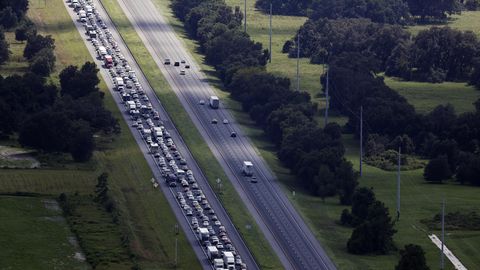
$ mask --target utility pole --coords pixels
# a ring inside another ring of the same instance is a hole
[[[363,104],[360,108],[360,166],[359,168],[360,178],[363,174]]]
[[[270,34],[269,41],[269,63],[271,63],[272,53],[272,3],[270,3],[270,14],[269,21],[270,27],[269,36]]]
[[[400,178],[401,160],[401,147],[399,147],[398,152],[398,157],[397,174],[397,206],[397,220],[399,220],[400,214]]]
[[[244,0],[244,31],[246,34],[247,30],[247,0]]]
[[[300,50],[300,43],[299,34],[297,34],[297,75],[296,73],[297,77],[297,91],[300,91],[300,85],[299,70],[299,66]]]
[[[445,229],[444,225],[445,217],[445,199],[443,199],[442,204],[442,222],[441,227],[442,231],[441,240],[442,243],[441,248],[441,269],[443,270],[444,268],[444,251],[445,233]]]

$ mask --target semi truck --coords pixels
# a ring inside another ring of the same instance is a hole
[[[242,170],[243,175],[248,176],[252,176],[253,174],[253,163],[250,161],[243,161]]]
[[[219,107],[219,98],[216,96],[210,96],[209,102],[210,106],[214,109],[218,109]]]
[[[218,257],[219,253],[218,249],[214,246],[207,246],[207,254],[209,259],[212,260],[213,260]]]
[[[223,270],[224,263],[222,259],[214,259],[213,261],[213,265],[215,270]]]
[[[223,251],[223,257],[224,265],[225,265],[227,269],[235,269],[235,260],[234,256],[232,252],[225,251],[224,253]]]
[[[199,240],[203,243],[203,241],[205,241],[209,239],[209,232],[207,228],[198,228],[198,236]]]

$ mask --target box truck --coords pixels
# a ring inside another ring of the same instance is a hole
[[[243,175],[248,176],[252,176],[253,174],[253,165],[251,161],[243,161],[242,170]]]
[[[219,107],[219,98],[216,96],[210,96],[209,102],[210,106],[214,109],[218,109]]]

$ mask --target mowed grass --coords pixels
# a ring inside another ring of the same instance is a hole
[[[100,0],[103,4],[142,70],[146,77],[165,107],[175,125],[212,187],[216,187],[216,178],[226,180],[227,178],[223,170],[180,103],[177,97],[164,78],[162,74],[138,35],[118,4],[115,0]],[[281,265],[278,259],[271,249],[252,217],[229,181],[223,181],[223,186],[221,194],[217,194],[228,213],[238,231],[239,231],[258,263],[262,269],[280,269]]]
[[[73,236],[61,214],[61,211],[57,211],[45,208],[45,201],[50,199],[43,197],[0,196],[0,215],[3,219],[0,223],[0,269],[36,269],[40,270],[61,269],[90,269],[87,264],[74,258],[75,253],[78,249],[68,241]]]
[[[141,269],[173,269],[175,237],[172,231],[177,222],[163,194],[152,187],[149,181],[153,175],[130,132],[107,89],[105,83],[101,81],[100,88],[106,93],[105,98],[106,107],[120,120],[122,133],[114,138],[112,142],[102,146],[104,150],[95,152],[93,160],[96,164],[95,169],[89,170],[68,169],[12,170],[0,170],[0,192],[14,192],[18,191],[57,195],[61,192],[70,193],[91,194],[99,174],[104,171],[109,173],[109,184],[121,215],[121,229],[130,239],[130,247],[136,256]],[[57,61],[56,70],[51,79],[54,83],[58,82],[58,74],[65,66],[70,64],[81,65],[86,61],[92,61],[91,57],[65,9],[62,0],[47,1],[47,7],[43,7],[43,1],[30,1],[29,17],[36,23],[40,33],[52,35],[56,42],[56,52]],[[201,269],[200,265],[190,245],[183,234],[179,235],[178,242],[178,250],[180,259],[177,268],[184,269]],[[104,235],[98,234],[95,239],[100,243],[105,240]],[[104,138],[105,142],[110,139]]]
[[[242,111],[238,103],[229,99],[228,93],[222,91],[222,85],[214,83],[223,100],[225,100],[246,133],[251,138],[261,154],[280,180],[286,193],[305,219],[330,256],[340,269],[393,269],[399,258],[398,252],[393,252],[384,256],[358,256],[349,254],[346,250],[346,243],[351,234],[352,229],[340,226],[338,222],[341,212],[345,207],[338,204],[338,198],[330,198],[323,202],[318,198],[309,195],[297,185],[295,178],[279,161],[275,154],[276,149],[265,136],[264,132]],[[394,239],[398,248],[402,248],[405,244],[412,243],[420,244],[426,250],[428,263],[432,269],[438,268],[439,250],[432,244],[427,236],[426,227],[421,224],[419,220],[431,218],[439,212],[441,200],[444,196],[447,201],[447,212],[479,210],[479,203],[475,195],[479,189],[461,186],[454,183],[440,185],[428,185],[423,180],[421,170],[405,172],[402,178],[402,217],[395,227],[399,231]],[[418,84],[409,85],[399,91],[409,99],[420,112],[427,112],[437,105],[448,101],[457,107],[457,112],[471,111],[473,107],[470,103],[474,101],[476,92],[463,84],[443,83],[445,84]],[[280,52],[284,42],[292,37],[306,18],[283,16],[273,16],[273,62],[266,67],[270,72],[289,77],[292,81],[292,86],[295,86],[296,62]],[[378,199],[386,203],[393,216],[395,211],[395,173],[383,171],[370,166],[364,166],[364,177],[360,181],[360,185],[374,188]],[[478,232],[450,231],[445,242],[468,268],[480,265],[476,251],[480,242]],[[262,42],[265,48],[268,47],[268,17],[255,10],[251,0],[248,4],[248,32],[254,40]],[[169,14],[170,23],[199,63],[203,63],[202,68],[211,77],[213,68],[204,64],[203,56],[198,53],[198,45],[186,36],[182,24],[171,17],[168,1],[154,0],[165,15]],[[301,59],[301,88],[316,96],[320,93],[319,78],[323,71],[322,66],[309,64],[307,59]],[[357,142],[347,135],[344,140],[347,150],[346,158],[358,169]],[[243,7],[243,1],[227,0],[230,5]],[[344,123],[346,118],[334,115],[331,120]],[[425,97],[422,99],[415,99],[415,94],[421,90]],[[387,78],[387,83],[401,85],[403,84]],[[433,91],[439,88],[444,91],[434,96]],[[321,98],[317,99],[320,109],[323,105]],[[304,73],[303,68],[313,72],[309,75]],[[317,120],[324,121],[320,112]],[[452,265],[447,262],[447,269],[453,269]],[[436,100],[428,101],[429,95]],[[293,189],[296,195],[292,196]]]
[[[480,98],[480,91],[476,89],[472,86],[465,83],[453,82],[446,82],[438,84],[434,84],[422,82],[404,81],[394,78],[386,77],[385,81],[387,85],[398,92],[407,99],[407,101],[415,107],[417,112],[425,114],[431,112],[436,106],[449,103],[453,105],[457,114],[474,111],[475,109],[473,103]]]

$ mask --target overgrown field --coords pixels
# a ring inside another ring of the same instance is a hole
[[[93,160],[93,167],[71,163],[64,167],[54,167],[50,169],[28,170],[0,170],[0,192],[6,192],[10,193],[18,191],[57,195],[63,192],[72,194],[78,191],[80,195],[87,195],[93,192],[96,179],[100,173],[105,171],[109,173],[109,184],[122,217],[120,227],[121,235],[103,234],[99,235],[94,245],[102,245],[102,241],[116,241],[124,235],[130,239],[130,247],[138,259],[139,265],[145,269],[173,269],[175,237],[171,232],[177,222],[164,196],[160,191],[153,189],[149,180],[152,176],[151,172],[140,151],[123,120],[120,120],[122,133],[114,138],[100,138],[102,151],[95,152]],[[51,78],[52,82],[58,82],[58,73],[66,66],[72,64],[81,65],[86,61],[92,60],[61,0],[47,1],[46,8],[43,1],[30,1],[29,17],[35,22],[40,33],[52,35],[56,42],[55,52],[57,57],[56,71]],[[201,269],[193,250],[182,233],[179,238],[179,255],[181,259],[177,268],[190,269]],[[121,115],[107,89],[105,83],[101,82],[100,88],[106,92],[105,99],[106,107],[113,112],[115,117],[121,119]],[[11,51],[15,54],[10,59],[21,59],[21,49]],[[85,211],[85,218],[95,219],[94,213]],[[14,66],[11,61],[6,66]],[[113,265],[110,269],[116,269]]]
[[[80,250],[74,246],[73,236],[63,217],[60,209],[56,209],[51,198],[41,197],[8,196],[4,195],[0,197],[0,215],[3,219],[0,223],[0,269],[37,269],[41,270],[54,269],[89,269],[89,266],[84,262],[73,257]]]
[[[355,256],[346,252],[346,242],[352,230],[338,225],[339,216],[344,207],[340,206],[337,198],[330,198],[323,202],[318,198],[310,196],[296,184],[293,176],[283,167],[276,157],[275,148],[242,110],[238,103],[229,99],[228,93],[224,92],[221,85],[214,83],[222,99],[226,101],[244,130],[252,139],[259,151],[282,182],[286,193],[301,212],[329,254],[340,269],[393,269],[399,258],[397,251],[384,256]],[[476,195],[478,189],[451,183],[433,185],[425,183],[422,176],[423,170],[415,170],[402,173],[402,216],[396,227],[398,231],[394,239],[398,248],[402,248],[404,244],[413,243],[420,244],[425,249],[429,266],[433,269],[438,268],[439,250],[432,244],[427,236],[427,228],[419,220],[431,218],[440,211],[440,203],[444,197],[447,202],[447,212],[480,210],[480,205]],[[392,78],[387,78],[387,83],[403,95],[421,112],[428,112],[437,105],[449,102],[455,106],[457,112],[471,111],[474,107],[471,103],[480,97],[480,92],[462,83],[425,84],[400,82]],[[294,36],[296,31],[307,18],[286,16],[273,16],[273,22],[272,63],[267,65],[267,70],[278,75],[289,77],[294,88],[296,84],[296,60],[288,58],[286,54],[281,53],[283,43]],[[388,172],[369,166],[364,166],[364,175],[360,180],[360,186],[373,187],[378,199],[384,202],[390,209],[392,216],[395,211],[395,182],[396,176],[394,172]],[[479,246],[480,232],[454,231],[447,234],[446,243],[468,269],[480,264],[479,259],[474,255]],[[319,107],[323,108],[319,78],[323,71],[323,66],[309,64],[307,59],[301,59],[300,88],[311,93],[319,103]],[[264,48],[268,48],[269,21],[267,16],[255,10],[253,1],[248,1],[247,5],[248,23],[248,32],[254,40],[263,43]],[[202,63],[203,71],[214,81],[213,68],[204,64],[202,55],[199,54],[197,44],[186,36],[182,24],[171,15],[167,0],[153,0],[169,19],[171,24],[187,46],[198,62]],[[358,154],[357,141],[345,134],[344,142],[347,149],[346,157],[358,169]],[[243,11],[243,0],[226,0],[232,6],[240,6]],[[342,122],[345,118],[336,116],[332,120]],[[447,269],[454,269],[449,263]],[[322,120],[321,112],[317,119]],[[292,196],[293,189],[296,195]]]

